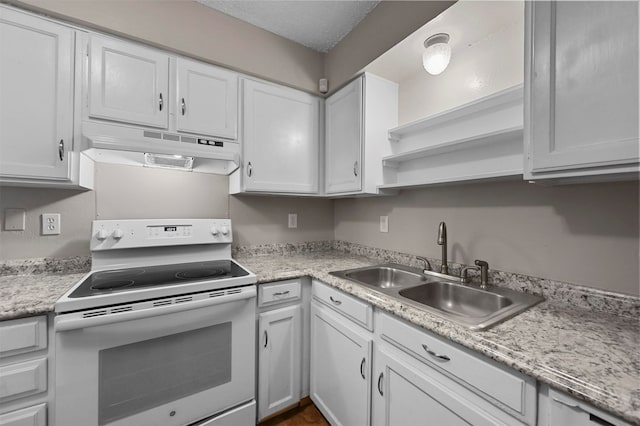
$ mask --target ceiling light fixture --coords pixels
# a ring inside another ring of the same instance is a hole
[[[424,67],[427,72],[433,75],[437,75],[443,72],[447,67],[449,63],[451,55],[451,48],[449,44],[449,35],[444,33],[438,33],[427,38],[424,43],[426,49],[422,57]]]

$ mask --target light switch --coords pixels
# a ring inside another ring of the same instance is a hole
[[[4,230],[9,231],[25,231],[25,218],[26,214],[24,209],[8,208],[5,211]]]
[[[389,225],[389,223],[388,216],[380,216],[380,232],[383,233],[388,233]]]

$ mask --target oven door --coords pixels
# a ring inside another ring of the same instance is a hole
[[[187,425],[216,413],[255,399],[255,286],[148,301],[59,315],[54,320],[56,346],[55,377],[56,392],[53,416],[57,426]]]

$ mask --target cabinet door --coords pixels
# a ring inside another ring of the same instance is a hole
[[[161,128],[168,128],[168,105],[169,101],[168,86],[169,56],[159,51],[134,44],[109,38],[90,35],[89,96],[89,116],[91,117]]]
[[[485,411],[475,406],[449,389],[445,385],[423,374],[383,349],[377,348],[375,356],[372,426],[419,425],[449,426],[466,425],[498,425],[504,423],[490,415]],[[521,424],[514,420],[512,424]]]
[[[325,105],[325,123],[326,127],[325,138],[326,177],[325,182],[325,189],[327,193],[355,192],[362,190],[362,164],[363,120],[363,79],[359,78],[348,85],[327,99]]]
[[[267,416],[299,402],[301,393],[301,305],[289,307],[261,313],[259,317],[259,365],[258,406],[260,420]]]
[[[581,2],[565,1],[549,2],[531,2],[528,11],[532,14],[527,21],[532,27],[531,39],[527,43],[532,46],[530,75],[531,121],[529,130],[530,148],[530,170],[540,172],[638,163],[638,136],[639,118],[638,95],[638,2],[608,1]]]
[[[177,131],[235,139],[237,138],[237,84],[238,78],[236,73],[202,63],[188,60],[183,58],[177,58]]]
[[[313,302],[311,309],[311,349],[310,396],[315,404],[332,425],[361,426],[369,424],[371,369],[370,362],[371,358],[372,340],[354,324],[347,319]]]
[[[243,80],[244,101],[243,108],[243,139],[244,189],[248,191],[306,193],[314,193],[318,191],[318,177],[319,147],[318,143],[319,99],[304,92],[250,80]]]
[[[69,160],[72,149],[73,121],[73,76],[74,32],[69,28],[44,20],[0,7],[0,175],[7,177],[21,177],[54,180],[66,180],[70,178]]]

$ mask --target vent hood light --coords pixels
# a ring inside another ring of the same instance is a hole
[[[144,167],[152,167],[172,169],[187,171],[192,171],[193,167],[194,157],[178,155],[169,155],[150,153],[144,153],[144,158],[145,160]]]

